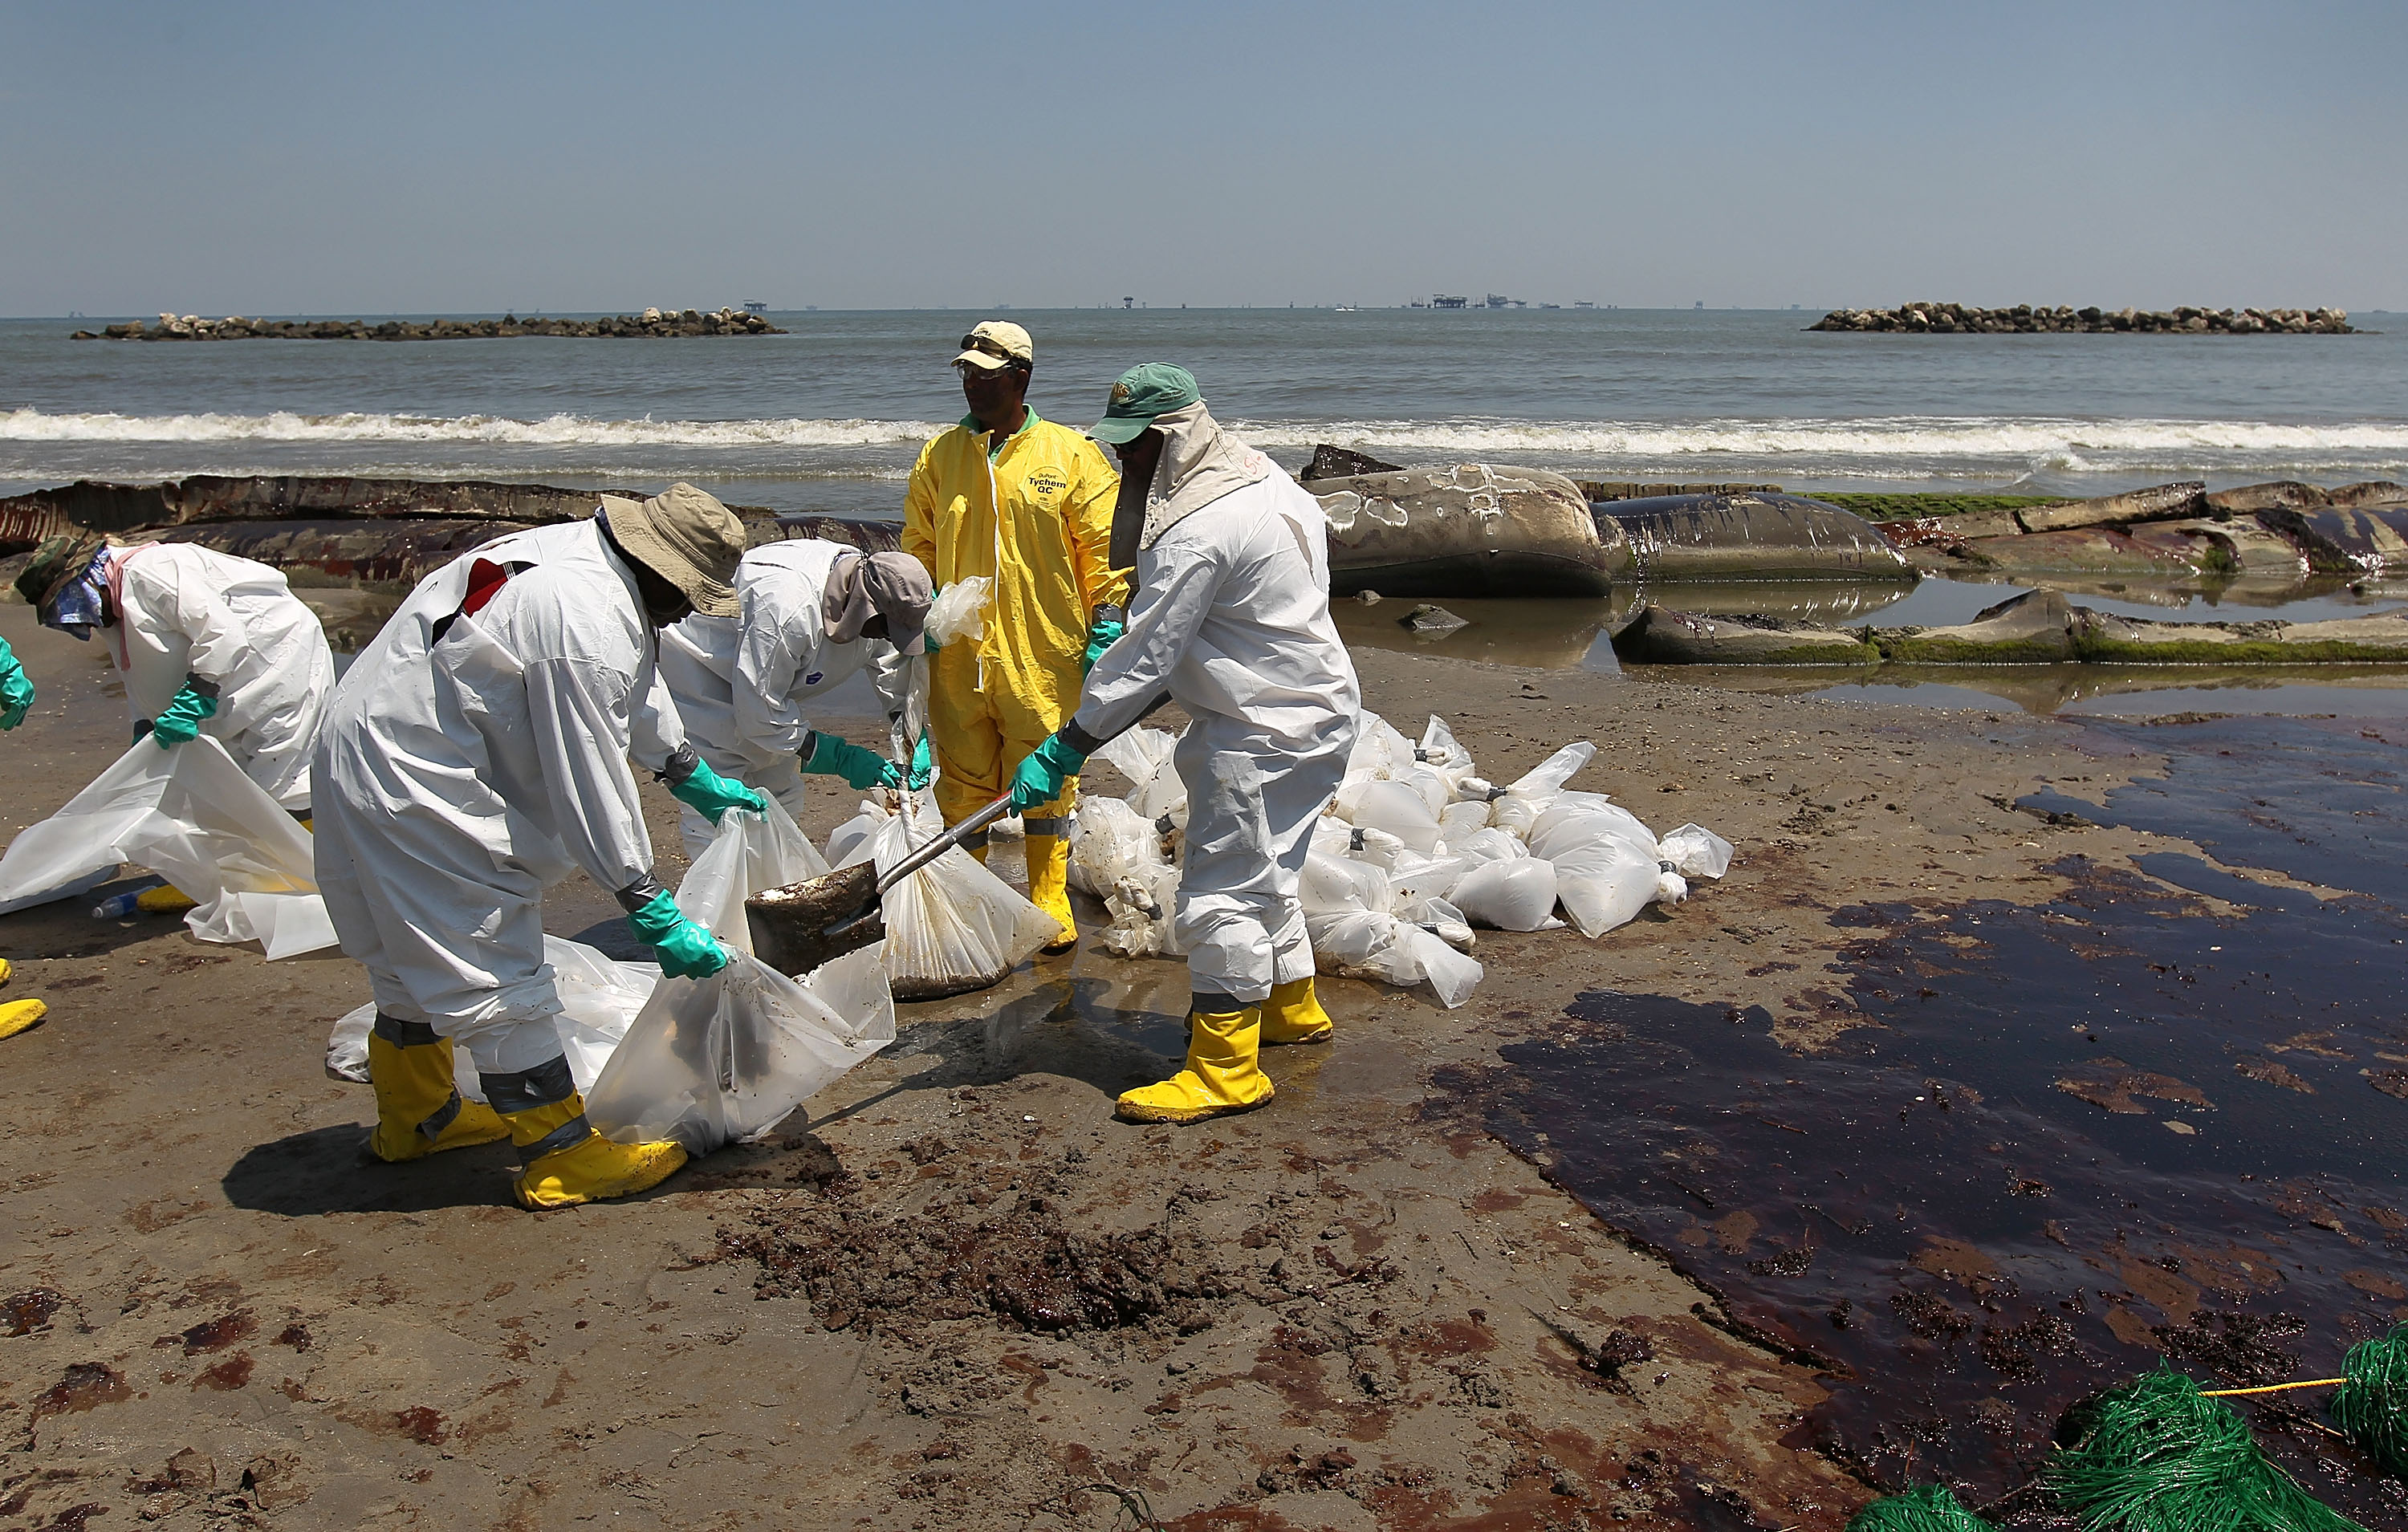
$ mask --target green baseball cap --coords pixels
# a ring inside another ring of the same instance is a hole
[[[1200,402],[1200,392],[1194,377],[1182,367],[1165,363],[1144,363],[1129,369],[1111,386],[1106,414],[1087,433],[1093,439],[1111,445],[1126,445],[1151,427],[1157,417]]]

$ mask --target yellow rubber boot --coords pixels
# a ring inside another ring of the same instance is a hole
[[[198,902],[169,883],[142,891],[136,897],[136,908],[146,913],[162,914],[181,913],[195,909]]]
[[[1184,1068],[1168,1081],[1124,1093],[1117,1101],[1117,1115],[1128,1122],[1184,1124],[1251,1110],[1269,1102],[1275,1094],[1271,1081],[1260,1070],[1257,1057],[1263,1012],[1258,1006],[1214,1013],[1199,1009],[1191,1015],[1191,1040]]]
[[[563,1100],[506,1114],[511,1136],[527,1162],[513,1189],[520,1205],[532,1210],[561,1208],[636,1194],[659,1184],[687,1162],[686,1149],[673,1140],[624,1145],[595,1133],[586,1122],[581,1095],[573,1092]]]
[[[48,1009],[46,1002],[37,998],[29,998],[0,1004],[0,1040],[11,1038],[35,1026],[46,1017]]]
[[[1067,878],[1068,856],[1068,839],[1058,834],[1029,834],[1025,840],[1025,855],[1029,880],[1031,902],[1054,918],[1061,929],[1058,936],[1042,946],[1041,951],[1049,954],[1068,952],[1077,945],[1078,934],[1068,897]]]
[[[1263,1045],[1310,1044],[1327,1041],[1333,1034],[1333,1023],[1317,999],[1312,976],[1301,980],[1275,985],[1264,1008],[1260,1039]]]
[[[408,1023],[380,1013],[368,1042],[369,1070],[380,1116],[367,1146],[372,1153],[387,1163],[406,1163],[437,1152],[494,1141],[506,1136],[509,1129],[491,1107],[461,1097],[454,1081],[452,1043],[423,1024]]]

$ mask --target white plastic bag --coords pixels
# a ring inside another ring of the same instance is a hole
[[[1427,721],[1417,752],[1417,758],[1441,777],[1451,799],[1462,783],[1475,775],[1476,767],[1470,753],[1458,743],[1445,721],[1432,714]]]
[[[168,751],[140,739],[55,814],[21,833],[0,858],[0,910],[25,908],[91,887],[126,861],[152,868],[198,902],[185,923],[199,938],[222,944],[259,939],[271,960],[333,947],[337,938],[317,891],[311,836],[234,763],[218,740],[205,735]]]
[[[1390,912],[1357,911],[1307,915],[1308,931],[1319,971],[1407,986],[1426,982],[1441,1005],[1451,1009],[1464,1003],[1484,974],[1480,963],[1452,949],[1445,941]]]
[[[552,1019],[578,1089],[590,1090],[616,1046],[650,997],[661,975],[656,964],[617,962],[591,946],[549,935],[544,938],[545,961],[552,966],[563,1009]],[[372,1001],[342,1016],[334,1024],[326,1047],[325,1070],[332,1079],[367,1083],[367,1042],[377,1008]],[[481,1083],[467,1049],[454,1048],[455,1082],[467,1098],[483,1101]]]
[[[1125,800],[1129,808],[1151,823],[1168,818],[1173,827],[1183,830],[1187,821],[1187,789],[1174,767],[1172,759],[1178,737],[1165,730],[1138,726],[1125,731],[1100,746],[1094,757],[1116,768],[1132,784]]]
[[[1451,847],[1462,838],[1487,826],[1489,820],[1489,805],[1484,795],[1478,799],[1452,802],[1441,809],[1439,817],[1441,842]]]
[[[940,647],[959,642],[982,640],[984,633],[984,612],[993,593],[993,577],[977,576],[959,580],[939,593],[931,606],[924,625],[925,633],[936,639]]]
[[[1444,1007],[1459,1006],[1483,976],[1481,966],[1454,950],[1445,938],[1396,913],[1388,876],[1379,868],[1353,857],[1309,852],[1300,880],[1299,895],[1318,970],[1406,986],[1426,982]],[[1423,905],[1433,923],[1462,924],[1460,915],[1439,901],[1427,899]]]
[[[896,998],[907,1000],[937,998],[991,986],[1058,932],[1057,922],[956,846],[886,893],[883,899],[885,967]],[[832,852],[843,838],[847,849],[838,866],[873,859],[882,872],[942,831],[933,797],[924,792],[904,799],[904,815],[892,815],[871,802],[830,841]],[[845,837],[866,818],[867,833]]]
[[[1671,863],[1674,870],[1685,879],[1719,879],[1726,874],[1733,853],[1733,845],[1713,832],[1693,823],[1685,823],[1667,834],[1659,843],[1659,858]]]
[[[876,946],[846,954],[815,970],[809,983],[796,981],[740,952],[719,973],[698,981],[663,979],[585,1096],[586,1114],[597,1131],[623,1143],[674,1138],[697,1156],[773,1128],[797,1106],[895,1038],[894,1012]]]
[[[1384,778],[1398,770],[1415,764],[1415,746],[1382,716],[1364,709],[1356,713],[1356,734],[1343,776],[1347,778]]]
[[[1564,789],[1566,782],[1594,756],[1597,748],[1589,741],[1579,741],[1560,749],[1536,767],[1509,785],[1490,805],[1489,823],[1508,829],[1518,836],[1526,835],[1537,817]]]
[[[1428,854],[1440,841],[1439,819],[1416,782],[1383,778],[1357,778],[1344,780],[1336,795],[1337,813],[1361,829],[1384,831],[1414,850]]]
[[[1542,859],[1526,855],[1482,863],[1464,874],[1448,897],[1471,923],[1515,931],[1533,931],[1558,927],[1552,914],[1558,895],[1554,866]]]
[[[1179,871],[1168,862],[1157,828],[1123,800],[1106,796],[1082,796],[1078,806],[1069,851],[1069,884],[1104,901],[1110,920],[1099,938],[1109,950],[1125,956],[1173,955],[1178,951],[1171,931]]]
[[[824,874],[831,869],[777,799],[768,798],[765,811],[733,809],[724,813],[710,847],[692,864],[677,891],[677,904],[689,919],[705,925],[728,948],[751,954],[752,948],[744,905],[751,895]]]

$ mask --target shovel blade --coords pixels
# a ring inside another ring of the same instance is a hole
[[[877,890],[878,873],[873,864],[865,863],[752,895],[746,900],[745,912],[755,957],[789,977],[801,978],[833,959],[882,939],[885,934]],[[832,928],[859,920],[840,936],[831,935]]]

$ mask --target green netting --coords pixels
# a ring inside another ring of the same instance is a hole
[[[1901,1494],[1872,1502],[1858,1511],[1848,1523],[1844,1532],[1992,1532],[1990,1525],[1966,1510],[1945,1485],[1932,1484],[1913,1488]]]
[[[2242,1417],[2219,1400],[2203,1397],[2196,1382],[2162,1365],[2139,1382],[2101,1396],[2087,1411],[2077,1442],[2058,1450],[2046,1474],[2048,1484],[2087,1532],[2366,1532],[2315,1500],[2263,1454]]]
[[[2347,1379],[2330,1401],[2329,1411],[2335,1423],[2358,1445],[2374,1456],[2388,1475],[2408,1480],[2408,1324],[2401,1324],[2385,1336],[2361,1342],[2348,1352],[2344,1367]]]

